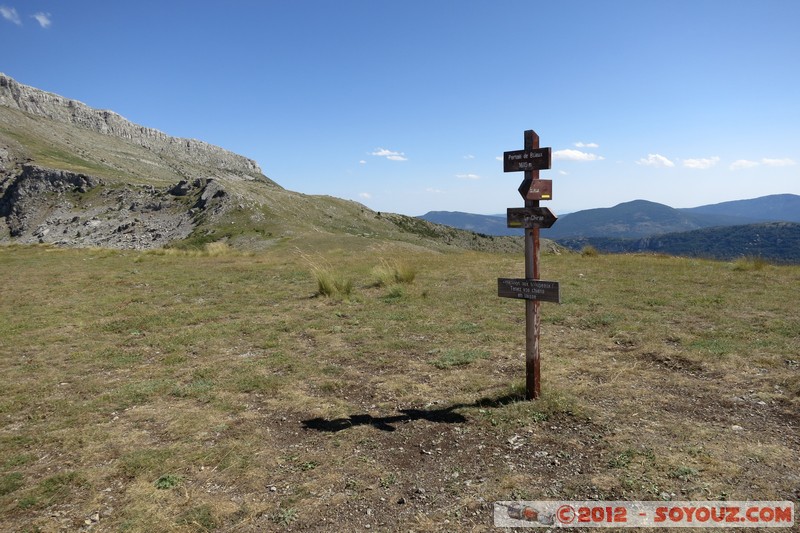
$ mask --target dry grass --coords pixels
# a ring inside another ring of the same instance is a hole
[[[496,278],[522,275],[521,256],[472,253],[443,254],[382,245],[373,251],[322,250],[314,262],[354,280],[348,298],[312,298],[320,289],[308,262],[298,253],[147,253],[19,247],[0,248],[0,388],[0,521],[12,530],[77,530],[90,524],[97,531],[176,531],[355,530],[369,524],[373,530],[438,531],[491,529],[491,501],[517,499],[679,499],[798,500],[800,375],[799,267],[740,268],[735,264],[651,256],[565,255],[544,257],[543,277],[562,281],[562,305],[542,305],[543,398],[524,402],[524,310],[520,302],[496,297]],[[415,265],[414,283],[375,284],[375,269],[403,263]]]

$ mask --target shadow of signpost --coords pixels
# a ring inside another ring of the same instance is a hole
[[[383,431],[393,431],[397,429],[393,424],[424,420],[431,422],[452,424],[467,422],[467,418],[463,415],[454,411],[459,409],[472,407],[493,408],[524,400],[524,394],[512,394],[496,398],[483,398],[471,404],[455,404],[446,408],[426,410],[420,409],[399,409],[400,414],[391,416],[377,417],[367,414],[355,414],[346,418],[326,419],[319,417],[302,421],[303,428],[324,432],[338,432],[352,427],[369,425]]]

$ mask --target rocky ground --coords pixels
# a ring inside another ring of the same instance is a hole
[[[160,188],[149,185],[130,185],[112,184],[92,176],[25,165],[19,174],[7,177],[0,185],[0,242],[12,240],[20,244],[46,243],[67,246],[149,249],[163,246],[172,241],[185,238],[191,234],[200,218],[217,215],[226,209],[228,195],[216,181],[198,179]]]

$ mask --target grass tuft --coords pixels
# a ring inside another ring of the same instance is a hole
[[[372,286],[379,287],[384,287],[393,284],[412,284],[416,278],[417,272],[416,267],[407,263],[399,261],[391,263],[383,259],[380,264],[372,269],[372,276],[376,279]]]
[[[734,271],[739,271],[746,272],[763,270],[769,263],[766,259],[756,256],[746,256],[734,260],[731,264]]]
[[[475,349],[447,349],[436,359],[429,362],[438,369],[449,369],[455,367],[467,366],[477,360],[487,358],[489,355],[488,351]]]
[[[313,271],[317,284],[317,294],[321,296],[328,297],[340,296],[341,297],[348,297],[352,294],[354,283],[352,279],[340,273],[318,268]]]

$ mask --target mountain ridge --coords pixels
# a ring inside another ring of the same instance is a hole
[[[21,111],[28,114],[45,118],[64,124],[69,124],[98,133],[119,138],[157,153],[164,153],[172,157],[236,172],[243,178],[255,179],[263,174],[259,166],[255,161],[235,153],[199,140],[173,137],[155,129],[135,124],[113,111],[95,109],[81,102],[23,84],[0,72],[0,106]]]

